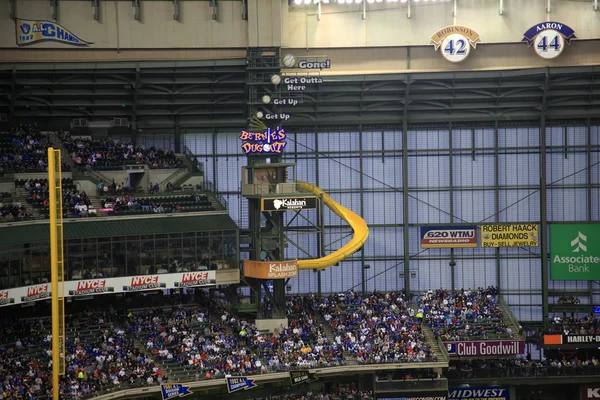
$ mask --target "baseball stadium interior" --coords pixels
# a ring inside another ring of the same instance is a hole
[[[600,400],[600,12],[597,0],[0,0],[0,400],[142,399],[307,400]]]

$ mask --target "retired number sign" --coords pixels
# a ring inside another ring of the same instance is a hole
[[[475,49],[477,44],[480,40],[479,34],[470,28],[462,26],[448,26],[437,31],[431,38],[430,44],[434,45],[434,49],[437,50],[441,48],[441,55],[447,60],[454,63],[460,62],[466,59],[470,54],[471,48]]]
[[[577,38],[574,34],[574,30],[564,24],[556,22],[545,22],[536,25],[524,33],[523,41],[527,42],[530,47],[533,47],[537,55],[545,59],[553,59],[559,56],[563,51],[566,44],[570,44],[571,39]]]

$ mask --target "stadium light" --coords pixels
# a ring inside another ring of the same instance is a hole
[[[302,4],[302,0],[294,0],[294,4],[296,5],[300,5]]]

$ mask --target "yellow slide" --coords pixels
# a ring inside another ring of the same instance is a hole
[[[354,232],[354,236],[345,246],[326,256],[316,259],[297,260],[298,269],[312,269],[321,270],[332,266],[350,256],[362,247],[369,235],[369,229],[364,219],[352,211],[342,206],[334,200],[322,190],[313,184],[301,181],[297,181],[298,189],[303,191],[310,192],[321,198],[325,205],[351,226]]]

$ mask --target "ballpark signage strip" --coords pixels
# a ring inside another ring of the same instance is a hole
[[[581,387],[581,399],[584,400],[596,400],[600,399],[600,385],[586,385]]]
[[[432,35],[431,40],[429,44],[434,46],[435,51],[441,48],[441,54],[448,61],[456,63],[463,61],[469,56],[471,48],[475,49],[478,42],[481,41],[479,34],[472,29],[464,26],[448,26],[439,30]]]
[[[280,197],[278,198],[266,199],[262,199],[261,204],[261,211],[299,211],[309,209],[317,209],[317,197]]]
[[[376,394],[376,398],[379,400],[448,400],[448,391],[428,391],[416,392],[412,392],[404,392],[382,393]]]
[[[600,347],[600,335],[544,335],[544,347],[561,348],[596,348]]]
[[[505,388],[495,387],[487,387],[485,388],[453,388],[449,389],[449,394],[448,398],[455,400],[510,400],[510,394],[509,389]]]
[[[163,400],[171,400],[169,399],[184,397],[194,393],[189,390],[189,386],[185,386],[181,384],[162,384],[161,387],[161,394]]]
[[[291,386],[294,386],[302,384],[314,382],[315,381],[319,379],[312,373],[306,370],[302,370],[300,371],[290,371],[290,376]]]
[[[481,247],[488,248],[511,247],[539,247],[539,226],[535,224],[490,224],[481,226]]]
[[[86,296],[100,294],[133,292],[164,289],[174,289],[192,287],[212,286],[216,284],[216,271],[203,271],[199,272],[193,272],[125,277],[64,281],[64,297]],[[27,303],[51,298],[51,283],[35,285],[4,290],[0,290],[0,306],[4,306]]]
[[[521,340],[505,340],[503,341],[470,341],[448,342],[445,343],[448,352],[450,356],[503,356],[525,354],[525,342]]]
[[[244,260],[244,275],[247,277],[262,279],[286,279],[298,276],[298,268],[296,260],[288,261],[265,261],[267,262],[260,261]]]
[[[435,227],[421,227],[420,232],[420,236],[421,248],[474,248],[478,246],[477,233],[477,226],[437,226]]]
[[[563,51],[565,47],[565,43],[570,44],[571,40],[576,38],[574,30],[568,26],[562,23],[554,22],[549,21],[537,24],[529,29],[524,33],[522,41],[527,43],[529,47],[533,47],[537,55],[545,59],[552,59],[558,57]]]
[[[241,390],[247,390],[258,386],[254,383],[254,379],[249,378],[245,377],[227,377],[226,380],[228,392],[231,393]]]
[[[85,47],[94,43],[83,40],[58,23],[52,21],[40,20],[29,20],[16,18],[15,22],[16,44],[21,47],[43,42],[56,42],[74,46]]]
[[[550,230],[551,280],[600,280],[600,224],[552,224]]]

